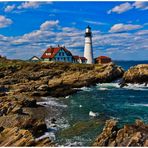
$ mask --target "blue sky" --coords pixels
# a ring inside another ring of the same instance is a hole
[[[68,49],[74,54],[83,56],[84,44],[84,37],[85,27],[89,25],[91,26],[93,35],[93,43],[94,57],[102,55],[106,55],[110,57],[115,60],[148,60],[148,2],[116,2],[73,2],[25,2],[0,2],[0,54],[9,58],[22,59],[28,59],[34,55],[38,56],[40,57],[45,49],[50,46],[56,46],[59,44],[66,47]]]

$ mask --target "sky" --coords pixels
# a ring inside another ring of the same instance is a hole
[[[0,55],[5,56],[11,59],[21,59],[26,60],[30,58],[34,55],[40,57],[46,49],[50,46],[65,46],[69,50],[75,55],[83,56],[84,48],[84,40],[85,28],[89,25],[92,30],[93,38],[92,36],[94,57],[97,57],[103,55],[111,57],[114,60],[148,60],[148,2],[140,2],[142,1],[132,2],[123,1],[117,2],[118,1],[112,2],[75,2],[60,2],[56,1],[50,2],[37,2],[33,1],[25,2],[21,1],[19,2],[15,2],[0,2]]]

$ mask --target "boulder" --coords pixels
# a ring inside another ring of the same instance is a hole
[[[33,99],[29,98],[30,99],[24,99],[22,102],[23,107],[36,107],[37,106],[36,101],[37,100]]]
[[[148,83],[148,64],[140,64],[138,65],[137,65],[133,67],[132,67],[127,71],[124,73],[123,78],[124,83],[141,83],[139,84],[144,83],[147,85]]]
[[[12,114],[13,115],[9,115],[0,117],[0,126],[5,127],[3,128],[7,128],[18,127],[22,129],[26,129],[30,131],[35,136],[39,136],[48,130],[47,129],[47,128],[44,120],[42,119],[40,119],[34,118],[28,115]]]
[[[54,144],[50,139],[46,138],[44,138],[38,141],[36,141],[31,132],[27,130],[16,128],[18,127],[13,127],[15,128],[6,128],[1,131],[0,132],[0,146],[3,147],[19,147],[38,146],[36,147],[43,146],[54,146]]]
[[[104,128],[101,134],[98,136],[93,144],[93,146],[110,146],[108,147],[115,146],[121,147],[134,146],[140,146],[140,147],[144,146],[148,146],[148,125],[143,123],[141,120],[137,120],[136,119],[135,124],[128,125],[124,125],[124,127],[122,128],[118,128],[117,124],[116,124],[117,122],[113,120],[108,120],[106,123]]]
[[[39,86],[37,90],[42,91],[47,91],[49,88],[47,84],[42,84],[44,85]]]

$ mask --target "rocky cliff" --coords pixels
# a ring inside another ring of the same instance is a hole
[[[46,95],[55,96],[65,96],[76,91],[74,88],[93,85],[100,82],[100,83],[105,82],[110,82],[119,78],[121,78],[124,72],[122,68],[112,63],[103,65],[92,65],[80,64],[64,63],[58,62],[60,63],[35,63],[20,61],[18,61],[4,60],[0,61],[0,90],[7,91],[9,90],[9,93],[15,94],[19,93],[28,94],[34,96],[48,96]]]
[[[147,147],[148,145],[148,125],[143,123],[141,120],[136,120],[135,124],[129,125],[124,125],[124,127],[122,128],[118,128],[117,123],[117,121],[113,120],[107,120],[104,128],[101,134],[98,136],[93,144],[93,146],[107,146],[112,147],[116,146],[121,147],[133,146],[140,147],[144,146]]]
[[[148,64],[141,64],[137,65],[133,67],[132,67],[127,71],[124,73],[123,80],[124,83],[145,83],[147,86],[148,80]]]
[[[76,88],[93,85],[99,82],[110,82],[121,77],[124,72],[122,68],[112,63],[104,65],[89,65],[83,64],[61,63],[41,63],[43,62],[35,63],[30,62],[15,60],[8,60],[4,58],[0,58],[0,146],[54,146],[53,142],[49,138],[44,138],[40,140],[35,140],[44,134],[47,130],[47,128],[44,120],[46,115],[44,110],[45,108],[36,104],[36,97],[43,96],[65,96],[75,92]]]
[[[54,146],[54,144],[50,139],[46,138],[40,139],[41,140],[37,140],[35,139],[43,135],[47,130],[47,128],[44,119],[44,109],[42,106],[38,106],[35,99],[25,97],[20,95],[14,96],[16,95],[8,96],[10,95],[5,95],[2,97],[0,97],[0,146]],[[42,114],[39,114],[38,110],[42,110]]]

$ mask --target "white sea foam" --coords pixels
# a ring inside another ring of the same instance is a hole
[[[141,103],[137,104],[139,103],[135,103],[133,104],[128,104],[131,106],[138,106],[136,107],[140,106],[143,107],[141,106],[148,107],[148,104],[143,104]]]
[[[63,117],[59,118],[58,118],[56,122],[57,128],[62,129],[64,129],[70,127],[70,125],[68,121],[69,120],[67,120]]]
[[[35,141],[38,141],[44,139],[44,138],[48,138],[54,141],[55,139],[56,141],[56,137],[54,132],[45,132],[45,134],[35,139]]]
[[[92,89],[93,88],[86,87],[83,87],[79,88],[80,90],[87,91],[91,91]]]
[[[65,98],[67,99],[71,96],[67,96]]]
[[[79,105],[80,108],[82,108],[82,105]]]
[[[97,87],[105,89],[104,88],[108,89],[111,88],[120,88],[120,85],[117,83],[99,83],[98,82]]]
[[[98,83],[97,85],[97,89],[100,90],[104,90],[115,89],[119,89],[120,87],[121,86],[117,83]],[[148,90],[148,86],[145,86],[145,84],[133,84],[127,83],[128,86],[126,86],[120,89],[124,89],[139,90]]]
[[[61,104],[55,101],[46,101],[42,102],[37,102],[38,105],[47,106],[53,106],[66,108],[67,106],[68,105]]]
[[[96,117],[100,115],[96,112],[94,112],[90,111],[89,114],[89,116]]]
[[[59,102],[57,98],[49,97],[42,97],[43,101],[44,100],[46,101],[37,102],[38,105],[47,106],[52,106],[61,107],[65,107],[63,108],[67,107],[67,105],[60,103]]]
[[[107,88],[101,87],[103,88],[98,88],[98,90],[108,90],[108,88]]]
[[[92,140],[89,138],[85,139],[87,138],[83,138],[79,136],[75,136],[71,139],[69,139],[67,138],[64,144],[65,145],[59,145],[61,148],[61,146],[68,147],[80,146],[84,146],[84,142],[85,144],[87,140],[88,142]]]
[[[148,86],[145,86],[145,84],[132,84],[128,83],[127,85],[129,85],[124,87],[126,89],[139,90],[148,90]]]

